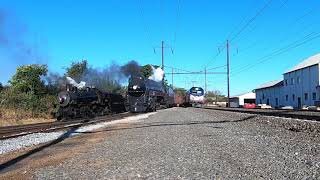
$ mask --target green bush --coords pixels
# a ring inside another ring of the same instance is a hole
[[[56,96],[44,94],[45,95],[38,95],[31,93],[23,93],[15,91],[9,89],[1,92],[0,95],[1,102],[0,103],[0,108],[5,109],[17,110],[21,110],[25,112],[30,112],[32,118],[41,117],[46,118],[50,117],[55,110],[55,106],[53,105],[57,104],[57,100]]]

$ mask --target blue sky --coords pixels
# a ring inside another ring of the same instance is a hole
[[[9,39],[13,39],[10,47],[0,44],[0,82],[6,83],[14,72],[17,65],[33,63],[47,63],[51,72],[64,73],[63,68],[69,65],[73,60],[87,59],[93,67],[105,67],[113,61],[123,65],[130,60],[135,60],[142,64],[161,64],[161,52],[158,48],[163,40],[165,45],[174,49],[173,55],[170,49],[165,49],[165,65],[192,71],[204,70],[206,65],[210,68],[226,65],[226,53],[224,49],[217,57],[218,50],[224,48],[227,38],[232,39],[230,46],[231,58],[231,95],[250,91],[261,84],[273,80],[282,78],[282,73],[306,58],[319,52],[320,37],[308,41],[320,31],[320,2],[316,0],[307,0],[303,1],[289,0],[245,0],[238,1],[206,0],[193,1],[189,0],[109,0],[104,1],[18,0],[0,0],[0,10],[6,14],[5,18],[7,22],[5,29]],[[180,87],[189,88],[193,85],[204,87],[204,75],[174,75],[174,84]],[[219,90],[226,94],[226,75],[215,74],[207,76],[208,82],[208,90]],[[263,62],[261,58],[295,42],[309,41],[298,47],[290,49]],[[253,21],[246,26],[245,25],[266,3],[270,3]],[[16,44],[23,44],[22,53],[15,53]],[[225,67],[211,71],[220,72],[226,72]],[[171,84],[171,75],[167,75],[167,79]],[[167,72],[172,70],[165,68]]]

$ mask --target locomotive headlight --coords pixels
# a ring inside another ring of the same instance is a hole
[[[60,96],[59,98],[59,102],[62,103],[68,98],[65,96]]]
[[[136,90],[140,87],[138,85],[134,85],[133,88],[133,90]]]

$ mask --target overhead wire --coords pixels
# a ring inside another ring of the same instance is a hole
[[[242,17],[240,23],[231,30],[227,37],[227,39],[230,39],[231,36],[241,25],[242,24],[244,23],[248,16],[249,15],[245,15],[243,16]],[[250,4],[254,4],[252,1]],[[256,0],[252,0],[254,1]],[[251,9],[250,7],[249,9]]]
[[[169,66],[165,66],[165,67],[177,70],[186,72],[190,72],[191,74],[192,71],[187,70],[179,68]]]
[[[261,58],[257,59],[258,62],[250,65],[248,65],[244,67],[240,70],[233,73],[232,74],[233,77],[236,72],[238,74],[254,67],[260,64],[264,63],[269,60],[273,58],[273,57],[284,53],[298,47],[311,41],[315,39],[320,37],[320,32],[317,33],[311,33],[304,37],[303,39],[299,40],[296,41],[288,45],[273,52]],[[315,35],[313,36],[311,36],[313,34]],[[310,35],[311,37],[309,37]]]
[[[150,29],[147,22],[146,21],[144,14],[143,4],[142,0],[138,0],[139,4],[138,2],[139,5],[140,13],[142,20],[146,35],[148,41],[149,41],[151,45],[152,47],[152,43]]]
[[[294,19],[292,22],[288,23],[287,27],[288,26],[291,27],[297,23],[300,22],[299,24],[301,24],[301,20],[307,16],[313,13],[318,7],[314,7],[316,8],[313,8],[309,10],[300,16]],[[242,49],[241,48],[241,52],[246,51],[255,47],[256,47],[256,45],[259,41],[260,40],[256,40],[250,45],[249,45],[246,47]],[[285,33],[283,38],[279,41],[282,42],[287,41],[288,39],[289,34],[287,33]],[[286,0],[282,6],[281,7],[285,6],[287,4],[288,0]],[[249,37],[248,35],[247,37]]]
[[[260,9],[258,11],[251,19],[250,17],[250,20],[246,23],[244,25],[231,39],[230,37],[230,41],[232,41],[238,37],[251,23],[257,19],[257,17],[258,17],[263,13],[265,9],[267,9],[273,0],[268,0],[266,4],[264,4],[264,6]]]
[[[221,50],[220,48],[217,53],[212,57],[214,58],[212,58],[206,63],[205,67],[209,67],[209,63],[210,64],[219,57],[220,54],[222,54],[222,51],[223,53],[226,47],[224,46],[223,45]]]
[[[319,7],[313,8],[304,13],[300,16],[296,18],[287,25],[287,26],[291,27],[295,24],[299,22],[300,22],[299,25],[300,23],[301,25],[301,20],[304,18],[309,15],[317,9]],[[241,51],[241,52],[246,51],[255,47],[256,47],[255,45],[260,41],[255,41],[255,42],[248,46],[242,50]],[[282,36],[284,37],[278,42],[284,42],[288,40],[289,35],[290,34],[286,33]],[[232,69],[234,72],[234,70],[238,70],[242,68],[244,68],[239,66]],[[306,38],[308,36],[313,35],[311,34],[313,33],[309,34],[305,37],[303,38]],[[295,33],[296,34],[299,32]]]
[[[177,4],[176,15],[176,23],[174,35],[173,44],[173,50],[174,52],[176,47],[177,33],[180,22],[180,18],[181,4],[181,0],[177,0]]]
[[[238,32],[232,37],[231,36],[233,33],[237,28],[234,28],[231,32],[227,38],[228,40],[229,38],[231,42],[232,41],[240,35],[252,22],[256,20],[257,17],[261,15],[266,8],[270,5],[273,0],[268,0],[266,4],[264,4],[264,6],[258,10],[252,18],[250,18],[250,20],[243,25],[245,26],[242,26]],[[226,47],[224,45],[221,51],[220,49],[217,54],[212,58],[212,60],[208,60],[210,61],[205,65],[205,67],[209,66],[209,64],[213,62],[213,60],[214,60],[223,52]],[[243,18],[243,22],[244,20],[246,18]],[[242,24],[241,22],[240,24]]]

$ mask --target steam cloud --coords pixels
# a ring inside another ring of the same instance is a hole
[[[78,83],[73,79],[70,77],[66,77],[67,81],[71,84],[79,89],[83,89],[85,87],[86,83],[87,82],[82,81],[79,83]]]
[[[156,68],[155,69],[152,65],[153,74],[147,79],[155,80],[153,81],[159,82],[163,80],[164,72],[160,67]]]

